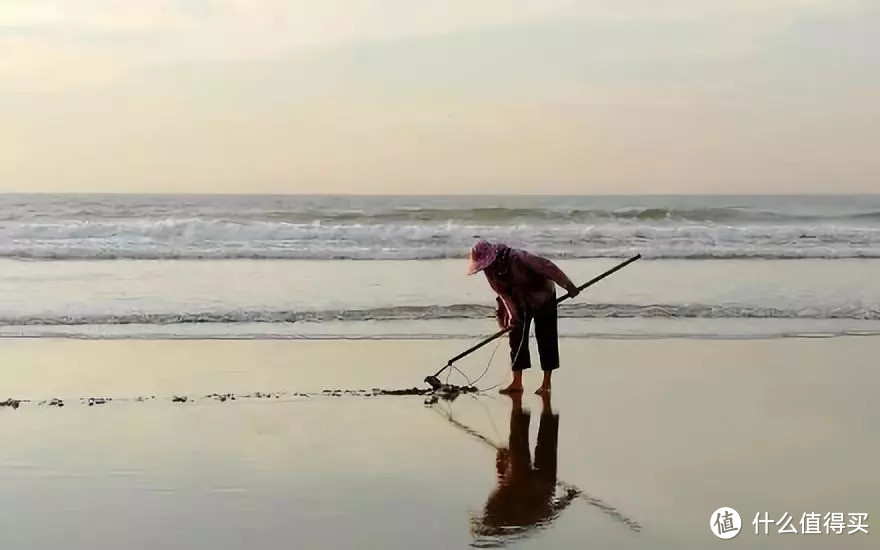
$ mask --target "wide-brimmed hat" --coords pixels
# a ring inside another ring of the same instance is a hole
[[[472,275],[483,270],[494,262],[497,256],[498,247],[484,240],[479,240],[472,248],[469,254],[468,265],[468,275]]]

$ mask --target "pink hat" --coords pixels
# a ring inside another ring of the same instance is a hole
[[[497,246],[490,243],[484,240],[481,240],[474,245],[469,254],[468,271],[468,275],[472,275],[481,271],[493,263],[497,255]]]

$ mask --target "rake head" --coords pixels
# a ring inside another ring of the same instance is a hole
[[[444,385],[440,381],[437,376],[427,376],[424,380],[433,390],[438,390]]]

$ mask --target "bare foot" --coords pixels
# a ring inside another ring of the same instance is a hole
[[[508,386],[499,390],[499,394],[517,394],[523,392],[523,386],[520,384],[513,383]]]
[[[552,370],[545,370],[544,373],[542,383],[540,387],[536,390],[535,394],[540,395],[549,395],[551,388],[552,374]]]

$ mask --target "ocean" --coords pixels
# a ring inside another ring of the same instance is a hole
[[[0,337],[404,339],[474,338],[494,331],[493,296],[482,276],[466,277],[464,257],[476,238],[499,240],[555,259],[576,282],[584,281],[638,252],[643,258],[561,308],[561,334],[573,338],[774,338],[880,334],[880,196],[521,196],[415,197],[56,195],[1,195],[0,200]]]

